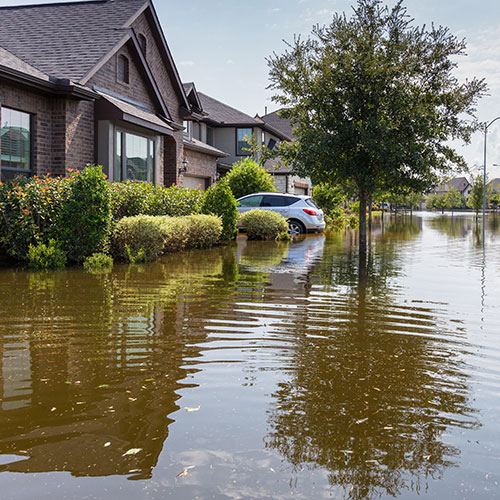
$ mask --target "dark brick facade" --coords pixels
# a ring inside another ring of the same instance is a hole
[[[185,146],[184,151],[185,156],[188,161],[188,174],[197,177],[203,177],[207,179],[207,187],[216,181],[216,157],[197,151],[191,150],[186,147]]]
[[[97,162],[95,103],[91,101],[55,97],[25,90],[10,84],[0,81],[0,118],[2,105],[8,107],[32,114],[33,118],[32,134],[33,140],[33,174],[43,175],[49,172],[53,175],[65,175],[69,169],[81,169],[88,163]],[[96,86],[145,105],[155,114],[161,114],[161,107],[131,39],[99,69],[85,85],[90,89]],[[142,34],[146,40],[146,60],[173,122],[182,125],[181,109],[184,104],[183,95],[176,82],[172,81],[173,71],[164,59],[163,49],[157,42],[152,14],[147,10],[134,21],[132,28],[137,35]],[[172,136],[161,136],[159,165],[160,170],[157,180],[166,185],[182,182],[178,172],[186,154],[191,174],[213,179],[215,172],[216,157],[199,152],[184,151],[182,130],[175,130]],[[125,84],[117,80],[117,60],[121,54],[129,59],[129,84]]]

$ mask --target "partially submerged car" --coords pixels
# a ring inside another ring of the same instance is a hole
[[[265,192],[249,194],[238,199],[238,209],[241,214],[254,209],[270,210],[281,214],[288,220],[289,228],[289,234],[294,235],[322,231],[325,229],[326,225],[323,212],[314,202],[311,197],[303,195],[299,195]]]

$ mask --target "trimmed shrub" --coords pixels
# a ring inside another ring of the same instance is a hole
[[[255,209],[243,214],[240,220],[242,225],[245,229],[249,240],[276,240],[281,233],[288,232],[288,222],[281,214],[271,211]]]
[[[46,244],[42,243],[37,245],[30,244],[28,251],[27,258],[30,268],[38,270],[44,270],[64,268],[66,266],[67,260],[66,255],[57,242],[53,238]]]
[[[222,233],[222,224],[219,217],[204,215],[176,217],[152,216],[139,216],[125,218],[118,222],[113,232],[112,239],[112,247],[113,253],[117,258],[135,263],[143,260],[150,261],[162,254],[194,248],[208,248],[218,243]]]
[[[102,253],[95,253],[88,257],[84,261],[83,266],[86,271],[93,272],[108,272],[112,270],[113,266],[113,258],[109,255]]]
[[[115,257],[121,260],[126,260],[130,261],[130,256],[136,256],[141,249],[145,254],[145,260],[153,260],[162,252],[165,242],[165,218],[159,217],[140,215],[141,216],[127,217],[120,220],[116,225],[112,234],[112,252]]]
[[[69,197],[63,205],[60,221],[60,229],[61,239],[70,261],[81,262],[88,256],[105,248],[109,236],[111,217],[111,202],[108,183],[100,166],[88,165],[82,172],[70,177],[70,188]]]
[[[182,216],[195,214],[199,213],[202,201],[204,196],[204,192],[196,189],[185,188],[180,186],[175,185],[168,188],[161,186],[155,186],[149,183],[130,181],[119,183],[112,183],[110,188],[111,196],[112,215],[113,220],[117,221],[125,217],[130,217],[138,215],[175,216]]]
[[[248,194],[262,191],[265,192],[275,192],[276,189],[274,185],[273,178],[260,164],[251,158],[246,158],[233,164],[231,171],[225,177],[227,180],[234,196],[237,199]]]
[[[145,182],[137,182],[128,181],[112,183],[110,187],[111,207],[113,220],[117,221],[125,217],[130,217],[138,215],[150,215],[151,206],[155,195],[153,185]]]
[[[321,183],[315,185],[313,189],[313,198],[315,203],[328,215],[340,208],[346,199],[345,193],[339,188],[327,183]]]
[[[156,186],[148,215],[160,215],[176,217],[192,215],[200,213],[201,207],[205,194],[204,192],[198,189],[185,188],[185,187],[174,185],[168,188],[161,186]]]
[[[226,241],[234,240],[237,236],[238,210],[235,198],[233,194],[226,178],[223,178],[207,190],[200,210],[203,214],[220,216],[223,228],[221,240]]]

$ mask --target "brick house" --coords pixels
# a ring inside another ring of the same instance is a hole
[[[244,139],[253,135],[259,146],[265,144],[272,149],[279,141],[292,141],[292,129],[291,125],[274,114],[254,118],[197,90],[193,83],[185,83],[184,87],[189,99],[198,103],[200,114],[191,118],[186,128],[193,140],[206,144],[225,152],[226,156],[218,159],[218,174],[223,175],[228,172],[234,163],[250,155],[245,149],[248,145]],[[274,182],[278,191],[283,193],[312,194],[312,188],[310,179],[303,179],[294,175],[291,169],[282,165],[279,160],[269,160],[263,166],[274,178]]]
[[[99,163],[112,181],[130,179],[168,185],[178,183],[205,188],[215,181],[217,159],[226,155],[212,146],[188,140],[185,136],[184,122],[201,117],[204,112],[188,99],[152,3],[146,0],[90,0],[81,2],[8,7],[0,7],[0,172],[2,180],[17,175],[66,175],[69,169],[81,169],[86,163]],[[23,36],[12,36],[21,30]]]

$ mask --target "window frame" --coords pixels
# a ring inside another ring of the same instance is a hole
[[[157,157],[156,150],[157,146],[158,136],[153,136],[135,131],[130,130],[124,127],[116,127],[114,137],[114,150],[113,173],[113,177],[115,177],[117,172],[118,147],[118,135],[123,133],[121,140],[121,161],[120,178],[119,180],[115,178],[113,180],[117,182],[124,182],[128,180],[139,182],[148,182],[156,185]],[[138,137],[145,138],[147,141],[147,152],[146,175],[146,180],[140,180],[128,179],[127,172],[127,157],[126,153],[127,135],[134,135]],[[150,163],[150,159],[152,159],[152,164]]]
[[[144,57],[147,57],[147,45],[148,45],[146,36],[142,33],[139,33],[137,37],[141,51]]]
[[[3,171],[16,173],[21,176],[32,177],[35,171],[35,153],[34,149],[35,143],[34,141],[35,137],[34,131],[35,125],[35,114],[13,107],[0,105],[0,117],[2,116],[4,110],[15,111],[29,116],[29,145],[30,149],[29,158],[29,170],[26,170],[2,165],[1,154],[1,143],[0,146],[0,181],[4,178],[2,173]],[[0,118],[0,131],[2,126]]]
[[[122,53],[117,55],[116,64],[116,81],[121,84],[123,85],[130,86],[130,58],[126,55]],[[127,79],[126,81],[121,79],[120,76],[120,61],[121,59],[125,61],[126,61],[126,73]]]
[[[251,130],[250,137],[253,136],[254,132],[254,128],[252,127],[236,127],[235,130],[235,155],[238,156],[250,156],[253,154],[250,152],[243,152],[243,150],[240,154],[238,144],[239,144],[238,135],[238,131],[241,130]],[[246,134],[244,135],[248,135],[250,134]]]

